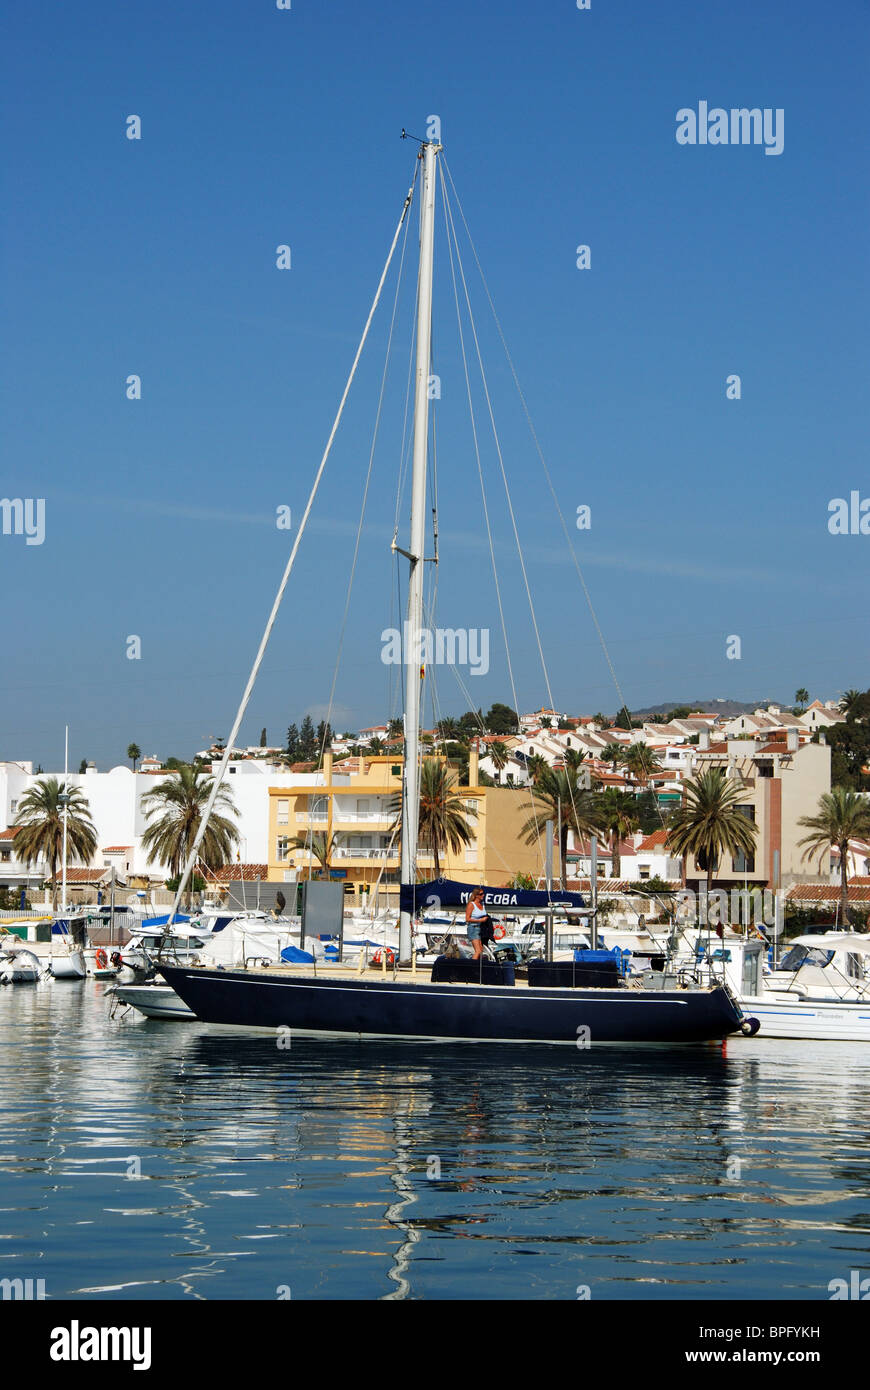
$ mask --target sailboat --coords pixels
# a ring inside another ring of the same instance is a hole
[[[708,987],[636,989],[621,976],[614,960],[547,962],[526,970],[508,961],[437,959],[427,973],[418,970],[412,939],[416,884],[420,781],[420,737],[422,669],[417,677],[410,673],[406,683],[402,811],[400,928],[398,959],[387,973],[384,951],[380,970],[367,968],[362,955],[355,968],[341,964],[235,968],[159,963],[159,971],[200,1020],[223,1024],[274,1028],[352,1038],[585,1045],[610,1042],[689,1043],[721,1040],[746,1024],[731,992],[719,982]],[[412,652],[422,650],[427,468],[436,168],[441,143],[425,140],[418,151],[421,199],[416,317],[416,362],[410,531],[407,549],[394,546],[409,562],[406,632]],[[172,922],[197,854],[258,671],[357,364],[414,191],[407,195],[393,243],[321,463],[195,840],[168,920]]]

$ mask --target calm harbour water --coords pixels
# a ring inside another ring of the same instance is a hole
[[[337,1299],[422,1298],[575,1299],[584,1285],[593,1299],[666,1298],[828,1299],[828,1281],[870,1268],[870,1057],[860,1045],[742,1040],[704,1049],[572,1049],[366,1044],[296,1039],[283,1051],[273,1035],[109,1016],[104,984],[90,980],[0,988],[0,1278],[43,1279],[48,1299]]]

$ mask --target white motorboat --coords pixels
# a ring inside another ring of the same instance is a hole
[[[85,915],[66,915],[53,919],[51,931],[51,945],[49,961],[49,971],[54,979],[85,979],[87,972],[84,948],[86,937]]]
[[[0,950],[0,984],[31,983],[36,982],[41,978],[42,968],[39,959],[33,952],[21,947],[10,947]]]
[[[803,935],[793,940],[777,969],[765,974],[763,966],[768,944],[759,939],[726,936],[721,942],[713,937],[698,968],[724,980],[746,1013],[759,1021],[761,1037],[805,1039],[823,1041],[870,1042],[870,936],[846,931]]]
[[[133,1008],[148,1018],[164,1020],[189,1021],[195,1020],[195,1015],[171,987],[157,980],[136,984],[118,984],[106,992],[112,997],[111,1018],[116,1016],[118,1003]]]

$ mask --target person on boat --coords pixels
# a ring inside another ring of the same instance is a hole
[[[483,905],[484,897],[484,891],[482,887],[477,889],[472,893],[466,908],[467,939],[471,942],[474,954],[474,960],[479,959],[482,954],[484,945],[493,939],[494,935],[493,925]]]

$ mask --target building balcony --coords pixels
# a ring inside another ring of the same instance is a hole
[[[381,848],[338,847],[333,850],[331,857],[332,862],[357,859],[366,861],[377,860],[388,862],[398,861],[400,856],[398,847],[394,845],[392,849]]]

